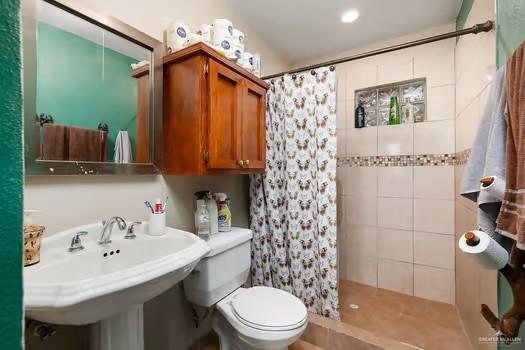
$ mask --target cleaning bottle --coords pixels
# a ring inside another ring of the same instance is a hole
[[[227,232],[231,231],[231,220],[230,201],[225,193],[216,193],[216,197],[218,204],[218,228],[219,232]]]
[[[203,202],[206,206],[209,214],[210,230],[210,235],[215,235],[218,231],[218,212],[217,203],[211,191],[207,190],[203,190],[195,193],[196,199],[197,197],[196,204],[196,212],[195,210],[196,220],[195,218],[196,226],[194,227],[198,228],[197,213],[201,207]]]
[[[201,201],[196,213],[197,229],[197,234],[202,240],[208,241],[210,237],[210,216],[208,208],[205,201]]]

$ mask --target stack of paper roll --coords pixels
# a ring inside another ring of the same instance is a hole
[[[498,243],[486,233],[481,231],[469,231],[462,235],[459,241],[459,248],[465,253],[478,262],[479,264],[488,269],[494,269],[498,270],[503,268],[508,262],[509,256],[508,252]]]
[[[246,51],[246,37],[242,31],[234,27],[231,21],[227,19],[214,19],[212,25],[207,24],[203,24],[193,33],[191,33],[189,27],[185,24],[181,22],[172,22],[166,29],[166,48],[169,53],[179,50],[196,43],[202,42],[214,48],[215,50],[229,59],[234,61],[257,76],[261,76],[261,58],[259,54]]]
[[[233,31],[233,52],[238,62],[243,59],[244,49],[244,33],[239,30],[239,29],[234,28]]]

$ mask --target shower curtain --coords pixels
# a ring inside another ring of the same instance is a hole
[[[252,284],[270,286],[290,292],[303,301],[309,311],[339,320],[336,236],[336,89],[335,71],[327,68],[321,68],[313,71],[271,80],[266,99],[267,164],[265,174],[250,175],[250,206],[251,228],[255,234],[252,243]]]

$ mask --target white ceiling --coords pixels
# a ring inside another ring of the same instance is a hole
[[[256,32],[293,64],[294,63],[336,53],[407,34],[424,29],[452,22],[455,20],[461,6],[462,0],[269,0],[257,1],[237,0],[224,0],[241,14]],[[343,12],[350,9],[357,9],[361,16],[353,23],[343,23],[339,20]]]

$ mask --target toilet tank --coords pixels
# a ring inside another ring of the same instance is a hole
[[[246,281],[250,272],[250,255],[252,232],[251,230],[242,228],[232,228],[231,232],[220,232],[211,236],[208,242],[211,251],[201,260],[197,266],[183,282],[184,286],[184,290],[187,300],[196,305],[204,307],[210,307],[243,285]]]

